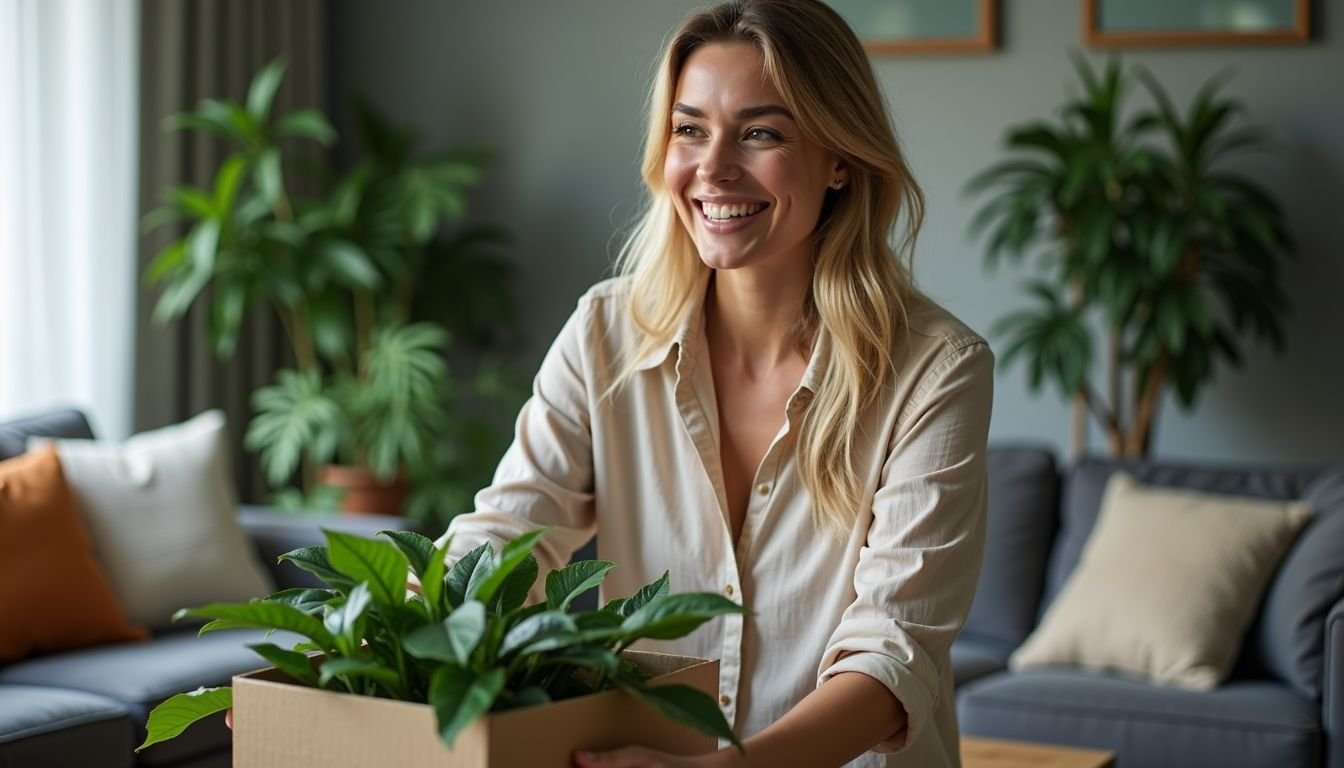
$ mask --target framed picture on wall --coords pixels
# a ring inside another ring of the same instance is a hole
[[[846,19],[862,40],[867,51],[875,55],[919,53],[958,53],[991,51],[998,46],[998,0],[828,0],[829,4]]]
[[[1083,0],[1084,35],[1088,45],[1102,47],[1306,43],[1311,37],[1310,0],[1120,0]]]

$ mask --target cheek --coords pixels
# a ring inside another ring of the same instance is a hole
[[[695,170],[693,159],[687,151],[683,148],[673,145],[668,148],[664,163],[664,180],[671,191],[679,193],[684,190]]]

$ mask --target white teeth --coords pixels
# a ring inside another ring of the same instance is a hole
[[[725,220],[736,217],[741,217],[753,215],[763,209],[765,205],[761,203],[720,205],[703,201],[702,208],[706,217],[716,220]]]

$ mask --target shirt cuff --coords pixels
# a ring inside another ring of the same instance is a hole
[[[864,674],[882,683],[901,702],[906,714],[906,726],[874,747],[869,751],[887,754],[899,752],[905,749],[917,739],[936,702],[935,697],[911,670],[888,656],[874,652],[854,652],[835,661],[819,675],[818,686],[842,672],[856,672]]]

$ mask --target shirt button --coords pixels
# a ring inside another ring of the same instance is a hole
[[[727,584],[724,589],[724,594],[730,598],[734,593],[734,588],[732,584]]]
[[[769,484],[763,483],[757,486],[757,493],[762,496],[768,495],[770,488]]]
[[[728,706],[731,702],[731,698],[727,695],[722,695],[719,697],[719,701],[722,706]]]

